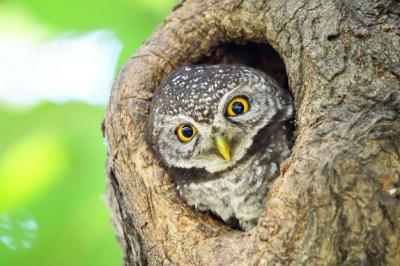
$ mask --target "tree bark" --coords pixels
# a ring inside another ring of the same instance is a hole
[[[103,128],[108,148],[107,171],[109,178],[108,200],[116,230],[125,252],[125,265],[383,265],[400,265],[400,3],[396,0],[368,0],[362,1],[340,0],[267,0],[188,0],[179,5],[123,67],[114,84]],[[178,198],[171,179],[153,155],[145,141],[144,131],[153,92],[164,77],[179,65],[200,62],[211,55],[224,43],[239,44],[251,43],[268,44],[280,55],[286,67],[289,87],[293,95],[296,114],[296,126],[294,144],[290,158],[285,162],[268,198],[264,213],[255,228],[247,232],[233,230],[206,214],[193,210]]]

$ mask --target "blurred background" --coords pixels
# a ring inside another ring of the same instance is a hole
[[[104,201],[106,178],[104,170],[105,150],[100,128],[109,94],[115,75],[121,66],[180,0],[0,0],[0,265],[121,265],[123,253],[117,242]]]

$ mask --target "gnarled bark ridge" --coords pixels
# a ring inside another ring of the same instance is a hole
[[[174,11],[123,67],[115,81],[105,120],[104,129],[108,147],[107,172],[110,180],[109,201],[117,231],[126,254],[126,265],[326,265],[400,265],[400,6],[397,0],[336,1],[332,0],[267,0],[189,0],[176,7]],[[205,214],[192,210],[178,198],[170,178],[154,157],[145,141],[144,131],[153,92],[163,78],[175,68],[186,62],[199,62],[217,50],[223,44],[263,43],[271,45],[280,55],[286,66],[289,87],[295,99],[296,119],[296,133],[292,155],[281,168],[281,174],[275,183],[257,227],[247,232],[234,231]]]

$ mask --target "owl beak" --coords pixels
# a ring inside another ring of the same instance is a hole
[[[215,138],[214,136],[214,143],[215,147],[225,160],[230,161],[231,157],[230,158],[230,153],[229,144],[225,137],[220,136],[216,136]]]

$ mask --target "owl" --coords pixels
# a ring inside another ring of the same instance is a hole
[[[290,155],[293,114],[292,99],[287,89],[282,88],[271,78],[261,71],[242,65],[222,65],[186,65],[174,71],[164,80],[154,94],[146,133],[149,145],[170,174],[175,184],[180,197],[189,205],[201,211],[210,211],[227,223],[238,225],[243,231],[254,227],[264,208],[264,204],[269,188],[279,173],[280,164]]]

